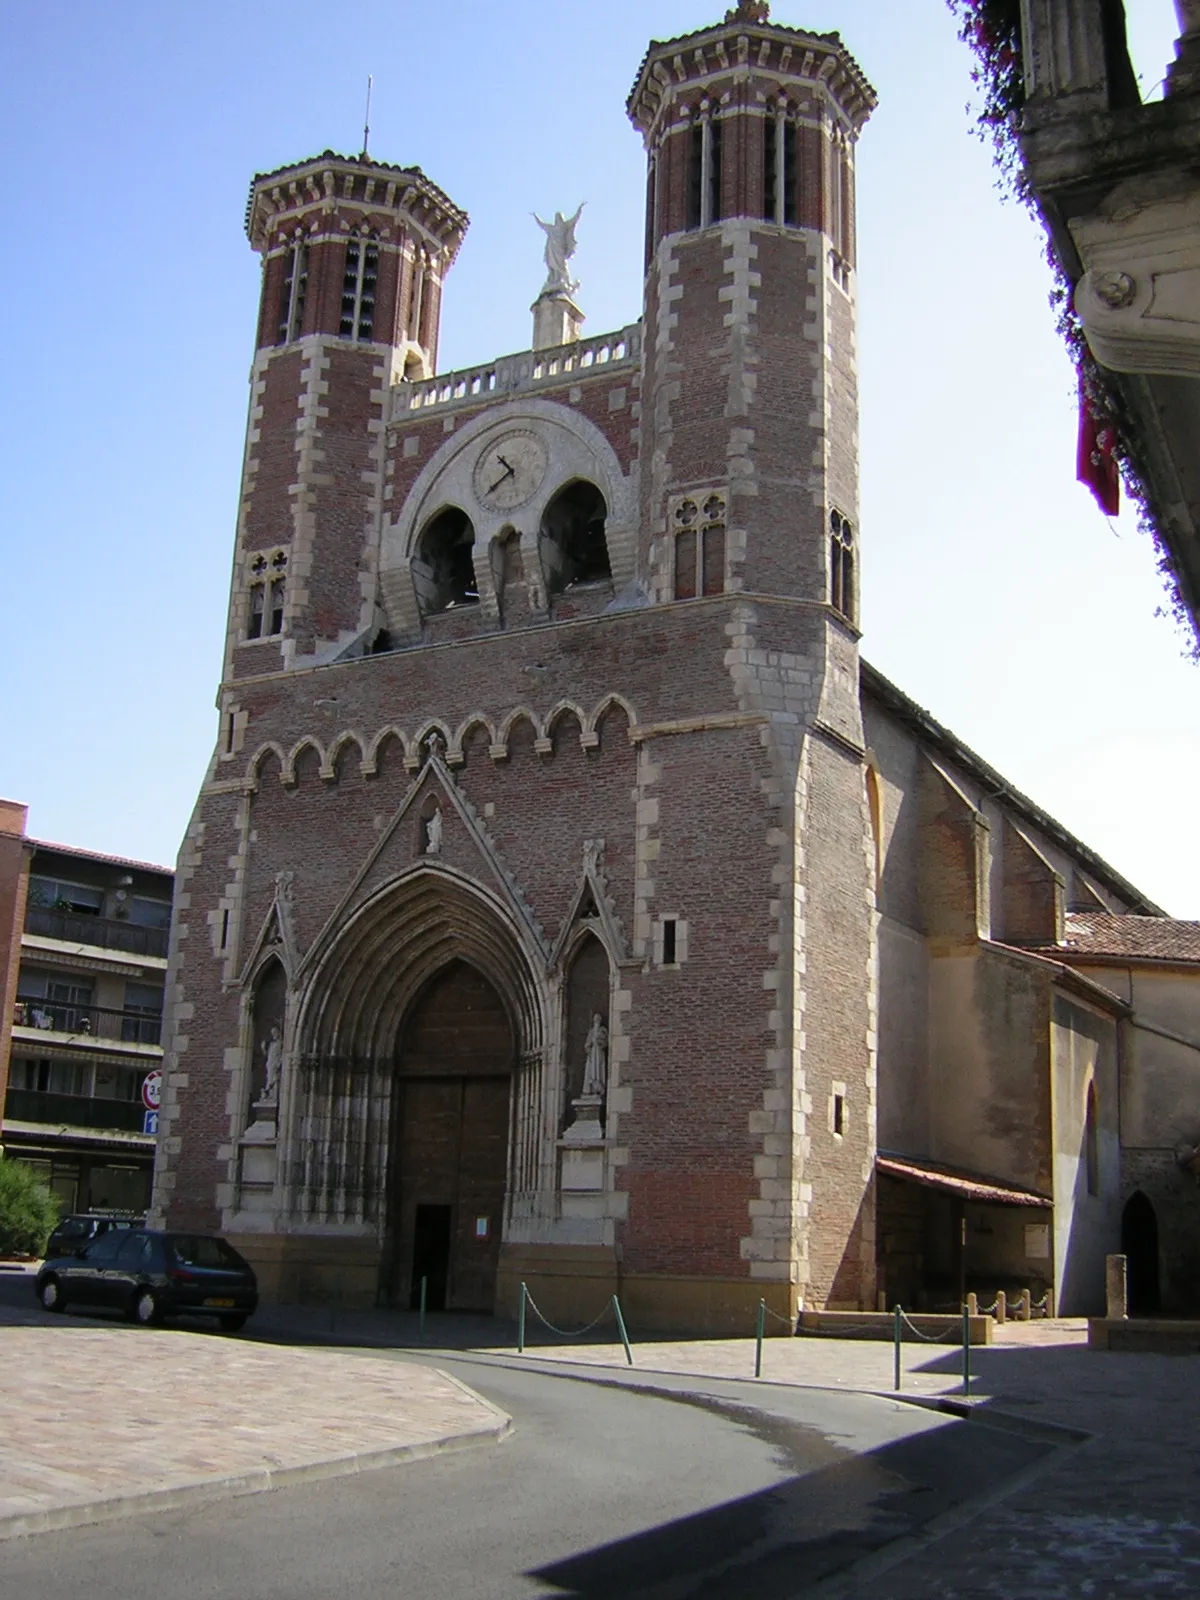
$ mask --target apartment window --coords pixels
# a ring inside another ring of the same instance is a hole
[[[830,600],[833,608],[849,621],[854,622],[856,601],[854,561],[854,537],[852,525],[836,508],[830,512]]]
[[[299,337],[303,328],[303,319],[308,277],[308,259],[309,253],[307,244],[296,242],[287,251],[285,277],[280,300],[280,315],[277,333],[277,343],[283,344]]]
[[[342,293],[340,332],[341,336],[365,341],[371,339],[373,335],[379,256],[378,243],[372,239],[350,240],[347,247]]]
[[[51,908],[86,915],[99,915],[102,909],[103,893],[100,889],[33,875],[30,879],[27,902],[30,907]]]
[[[277,636],[283,632],[285,604],[285,577],[288,557],[285,551],[277,551],[270,557],[260,553],[250,563],[250,582],[248,590],[246,636],[249,640]]]

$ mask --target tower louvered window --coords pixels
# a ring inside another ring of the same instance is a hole
[[[340,327],[340,336],[361,340],[369,340],[373,337],[379,258],[378,243],[372,239],[351,241],[347,246],[346,261],[343,282]]]
[[[286,258],[285,277],[280,299],[280,316],[277,331],[277,343],[283,344],[299,337],[302,332],[308,273],[308,245],[297,242],[289,248]]]

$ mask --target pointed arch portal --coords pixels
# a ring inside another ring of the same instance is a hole
[[[304,1224],[355,1224],[378,1232],[382,1245],[379,1294],[391,1303],[414,1303],[425,1277],[432,1308],[491,1310],[504,1223],[516,1203],[529,1202],[542,1186],[543,1007],[527,936],[499,901],[444,866],[425,866],[378,891],[332,936],[314,973],[301,1023],[300,1083],[291,1123],[291,1215]]]

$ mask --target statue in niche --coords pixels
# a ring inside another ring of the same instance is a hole
[[[601,1098],[605,1094],[607,1075],[607,1055],[608,1031],[599,1013],[594,1013],[585,1044],[585,1059],[581,1098]]]
[[[443,822],[440,808],[435,808],[424,823],[424,841],[423,854],[431,856],[440,856],[443,836]]]
[[[568,264],[576,249],[576,228],[585,203],[581,203],[574,216],[568,219],[557,211],[553,222],[546,222],[533,212],[534,219],[546,235],[544,258],[548,277],[540,293],[573,295],[580,285],[570,277]]]
[[[279,1025],[272,1025],[268,1039],[263,1046],[265,1062],[265,1083],[262,1099],[263,1103],[276,1103],[278,1099],[280,1073],[282,1064],[282,1045]]]

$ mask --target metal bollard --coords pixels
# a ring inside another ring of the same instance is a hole
[[[971,1374],[970,1369],[970,1310],[964,1305],[962,1315],[962,1390],[964,1397],[969,1397],[970,1393]]]
[[[766,1304],[765,1299],[760,1299],[757,1316],[755,1377],[760,1379],[762,1370],[762,1359],[766,1312]]]
[[[899,1392],[901,1388],[901,1354],[902,1332],[902,1307],[897,1303],[893,1312],[894,1328],[894,1391]]]
[[[618,1297],[614,1293],[611,1300],[619,1333],[624,1346],[628,1364],[632,1367],[634,1363],[630,1343],[619,1303]]]
[[[525,1347],[526,1317],[526,1304],[528,1292],[526,1284],[523,1280],[520,1285],[520,1292],[518,1316],[518,1353],[523,1355]]]

